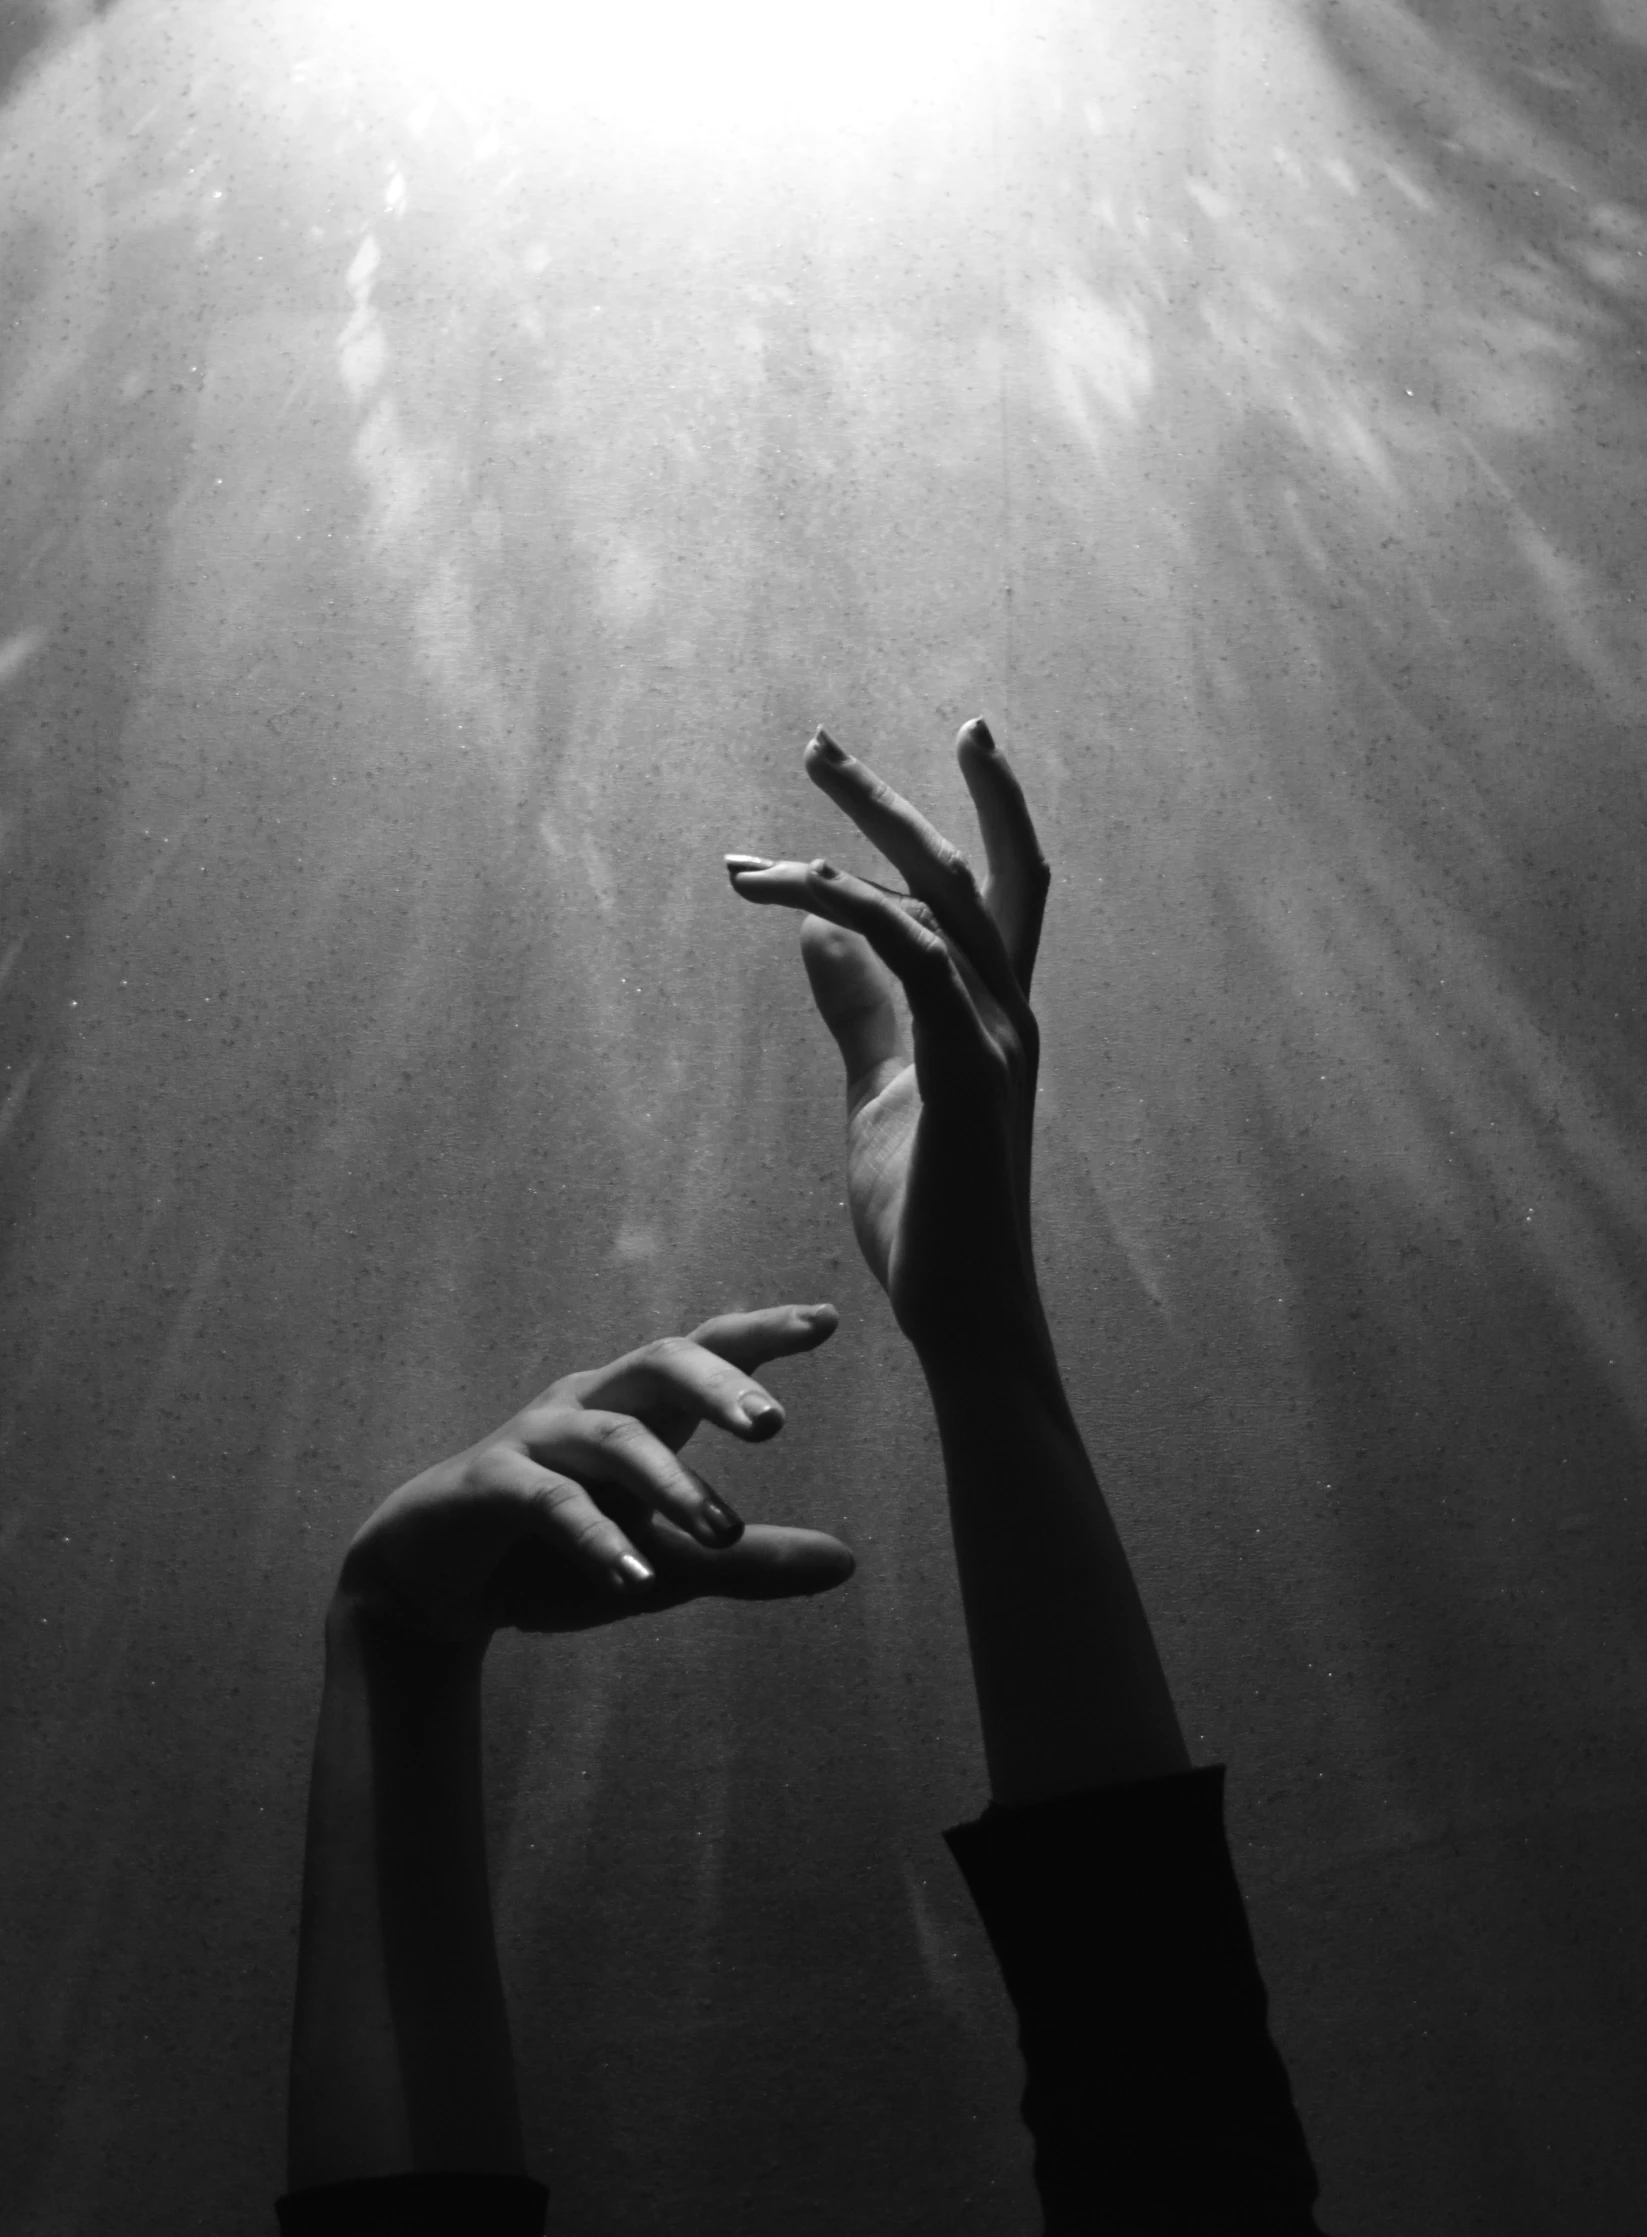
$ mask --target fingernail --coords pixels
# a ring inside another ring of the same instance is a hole
[[[726,854],[723,859],[729,875],[735,876],[742,871],[752,871],[769,869],[775,866],[771,860],[746,854]]]
[[[986,722],[981,718],[972,718],[967,726],[976,740],[985,750],[992,751],[996,750],[992,734]]]
[[[836,743],[823,727],[819,726],[815,734],[813,742],[827,760],[838,765],[846,762],[849,758],[842,748]]]
[[[614,1582],[621,1589],[637,1589],[648,1585],[654,1581],[654,1572],[641,1558],[632,1552],[626,1552],[619,1557],[614,1575]]]
[[[781,1407],[765,1396],[751,1393],[740,1400],[738,1409],[748,1427],[759,1434],[772,1434],[781,1426],[784,1418]]]
[[[727,1544],[742,1534],[742,1522],[717,1498],[709,1497],[704,1499],[699,1511],[699,1522],[716,1544]]]

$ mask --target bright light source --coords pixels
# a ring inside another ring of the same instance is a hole
[[[738,152],[804,141],[813,146],[876,131],[911,111],[961,109],[968,90],[981,89],[1014,0],[836,0],[801,6],[779,0],[517,0],[342,0],[329,14],[329,31],[344,33],[356,64],[456,97],[467,106],[563,119],[629,142]]]

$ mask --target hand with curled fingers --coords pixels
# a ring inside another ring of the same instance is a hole
[[[758,1366],[824,1343],[837,1325],[833,1306],[780,1307],[715,1317],[684,1336],[653,1342],[600,1368],[564,1375],[488,1438],[421,1473],[389,1496],[360,1529],[345,1556],[339,1594],[372,1624],[402,1636],[449,1645],[482,1644],[501,1626],[550,1632],[582,1629],[706,1596],[763,1599],[818,1593],[845,1581],[855,1567],[849,1549],[822,1532],[742,1523],[678,1454],[704,1421],[748,1442],[767,1440],[783,1427],[783,1409],[754,1377]]]
[[[803,910],[802,951],[817,1006],[839,1045],[847,1075],[849,1200],[856,1235],[903,1331],[928,1363],[992,1352],[1005,1336],[1045,1344],[1030,1231],[1030,1171],[1039,1035],[1028,997],[1050,877],[1020,785],[983,721],[974,719],[959,732],[956,754],[978,816],[988,869],[981,888],[964,855],[897,793],[820,729],[806,749],[806,773],[893,864],[907,892],[842,873],[824,860],[805,864],[734,854],[725,858],[733,887],[744,899]],[[905,1053],[892,994],[894,977],[908,998],[914,1051]]]

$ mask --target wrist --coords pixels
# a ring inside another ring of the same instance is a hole
[[[1032,1309],[1006,1319],[996,1314],[976,1330],[955,1329],[939,1339],[915,1345],[917,1356],[939,1418],[964,1418],[982,1411],[998,1418],[1003,1409],[1026,1410],[1067,1419],[1069,1408],[1054,1345],[1037,1297]]]
[[[490,1636],[453,1642],[428,1638],[397,1622],[378,1597],[363,1591],[349,1577],[347,1561],[326,1610],[324,1633],[328,1664],[345,1663],[369,1670],[374,1679],[420,1693],[438,1692],[474,1682],[483,1663]]]

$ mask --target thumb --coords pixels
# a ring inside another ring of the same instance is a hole
[[[734,1544],[721,1550],[704,1547],[659,1518],[650,1537],[658,1554],[661,1591],[647,1596],[645,1605],[660,1606],[681,1598],[708,1596],[747,1600],[775,1599],[817,1594],[843,1584],[855,1571],[855,1558],[843,1543],[824,1533],[795,1527],[751,1524]]]
[[[888,1066],[900,1068],[907,1063],[892,995],[893,980],[862,936],[815,915],[807,915],[801,926],[802,954],[817,1009],[837,1042],[845,1066],[848,1100],[853,1108],[886,1084],[879,1074]]]

